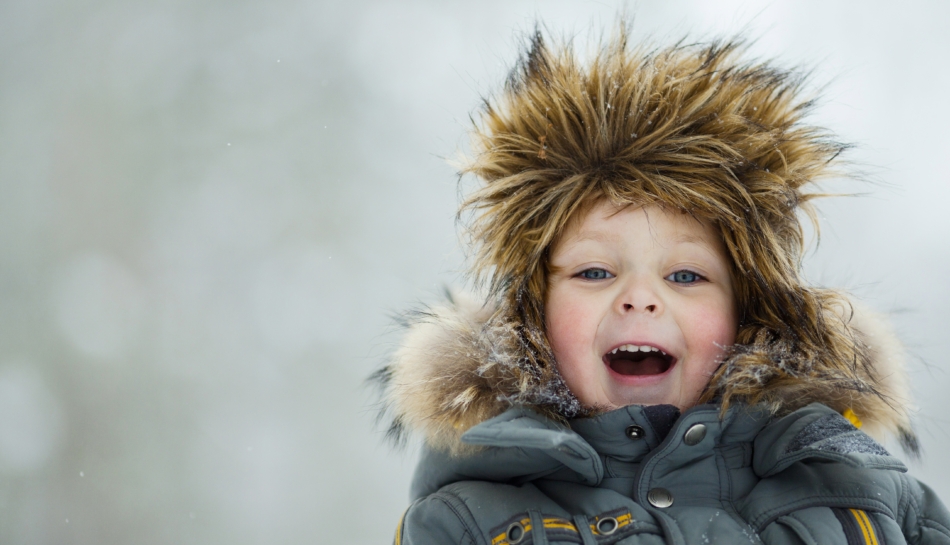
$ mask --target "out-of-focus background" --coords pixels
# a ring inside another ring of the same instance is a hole
[[[465,150],[468,115],[502,80],[536,18],[558,33],[579,35],[610,26],[624,6],[634,19],[634,36],[667,42],[687,34],[700,38],[746,31],[755,55],[813,68],[826,100],[813,119],[860,146],[849,158],[863,164],[874,184],[828,183],[828,190],[869,192],[869,196],[826,201],[821,246],[807,261],[808,276],[817,283],[848,288],[892,319],[914,355],[910,364],[925,458],[910,469],[950,501],[950,474],[940,466],[950,445],[950,334],[950,212],[950,101],[948,4],[943,2],[709,1],[620,2],[600,1],[223,1],[5,0],[0,3],[0,542],[10,544],[154,544],[387,543],[406,502],[415,451],[393,452],[373,427],[372,396],[360,385],[396,342],[389,317],[401,308],[436,299],[443,285],[459,285],[464,254],[458,247],[454,219],[458,196],[456,174],[445,160]]]

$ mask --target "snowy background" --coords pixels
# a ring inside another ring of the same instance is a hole
[[[0,5],[0,542],[8,544],[154,544],[387,543],[405,506],[414,453],[392,453],[373,429],[371,397],[361,384],[395,342],[388,316],[419,301],[433,301],[444,284],[458,284],[462,256],[455,233],[456,175],[443,159],[464,148],[468,115],[483,94],[498,87],[536,17],[557,31],[581,33],[611,25],[623,3],[606,1],[340,2],[291,0],[231,1],[4,0]],[[816,121],[861,146],[850,158],[868,164],[876,185],[831,184],[828,189],[871,193],[824,202],[822,246],[808,258],[807,273],[814,282],[850,288],[873,306],[889,313],[915,355],[910,367],[920,409],[917,422],[927,457],[911,469],[950,501],[950,474],[940,467],[950,445],[950,336],[943,331],[950,318],[950,168],[950,72],[946,68],[950,3],[775,1],[767,3],[677,0],[626,4],[635,21],[635,38],[707,37],[744,30],[757,39],[753,53],[791,65],[817,66],[815,81],[827,85]]]

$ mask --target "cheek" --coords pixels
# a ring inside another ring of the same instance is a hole
[[[691,314],[690,331],[682,331],[686,336],[690,354],[689,363],[683,369],[683,379],[684,397],[680,402],[681,408],[693,406],[698,400],[700,395],[721,363],[724,350],[735,342],[737,320],[734,312],[709,307],[695,308]]]
[[[737,329],[736,324],[732,317],[721,313],[710,313],[703,325],[703,333],[706,339],[715,344],[723,346],[728,346],[734,343]]]
[[[570,325],[578,323],[582,319],[583,311],[554,295],[546,304],[546,332],[556,356],[561,356],[564,352],[569,352],[571,347],[576,345],[580,335],[580,331]]]
[[[594,332],[580,326],[594,322],[590,310],[573,299],[562,294],[555,292],[550,295],[546,303],[546,333],[557,360],[558,367],[565,377],[574,375],[577,371],[586,354],[588,347],[592,346]]]
[[[697,341],[696,348],[709,358],[708,365],[714,367],[718,364],[718,357],[725,347],[732,345],[735,341],[737,329],[737,317],[731,305],[709,305],[694,309],[691,313],[691,331],[687,333],[688,338],[692,338]],[[727,308],[724,312],[723,307]]]

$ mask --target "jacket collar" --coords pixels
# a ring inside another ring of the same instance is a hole
[[[907,471],[901,462],[885,453],[847,452],[847,448],[829,449],[823,447],[836,436],[813,436],[814,443],[804,443],[794,450],[788,447],[801,439],[804,429],[822,419],[840,416],[828,407],[815,403],[780,419],[772,419],[767,408],[734,405],[722,416],[717,405],[699,405],[684,412],[664,439],[653,428],[647,407],[629,406],[592,417],[569,420],[568,424],[555,421],[526,407],[515,407],[468,430],[461,438],[465,443],[479,447],[462,454],[454,454],[445,450],[425,448],[413,480],[411,491],[413,499],[425,496],[450,483],[463,480],[477,480],[518,484],[546,477],[593,486],[600,485],[605,477],[605,468],[614,461],[624,464],[649,464],[660,472],[675,471],[696,459],[707,457],[713,449],[746,443],[755,454],[751,462],[753,470],[760,478],[774,475],[796,462],[816,460],[846,463],[852,466]],[[633,439],[628,430],[633,425],[644,433]],[[701,438],[686,435],[701,426]]]
[[[567,424],[555,421],[527,407],[515,407],[468,430],[462,437],[462,442],[479,448],[460,454],[426,447],[413,480],[412,497],[420,497],[433,492],[445,485],[460,480],[485,480],[499,482],[524,482],[556,474],[556,479],[596,486],[604,479],[606,459],[612,459],[622,463],[639,463],[649,454],[659,448],[674,448],[683,443],[686,430],[698,424],[705,426],[705,434],[700,444],[691,446],[690,455],[703,456],[716,445],[751,441],[768,421],[768,412],[737,405],[727,411],[725,418],[720,419],[719,406],[701,405],[687,410],[675,423],[664,439],[650,419],[650,407],[630,406],[587,418],[572,419]],[[630,434],[630,427],[637,427],[637,433]]]

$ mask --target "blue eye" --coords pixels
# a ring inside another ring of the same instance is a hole
[[[582,278],[589,280],[601,280],[606,279],[612,276],[610,273],[603,269],[595,268],[583,270],[578,276]]]
[[[686,270],[679,270],[666,277],[666,279],[676,283],[691,284],[703,279],[703,277],[696,273]]]

